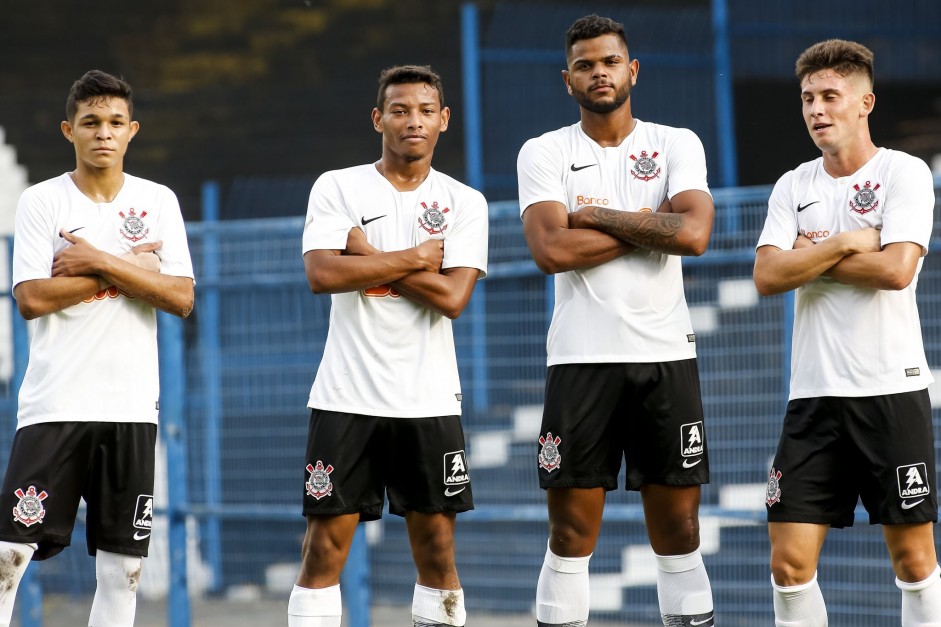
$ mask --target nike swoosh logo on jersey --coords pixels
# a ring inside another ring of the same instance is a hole
[[[387,216],[387,214],[386,214],[379,216],[368,219],[366,219],[364,215],[361,218],[361,224],[364,226],[371,222]]]
[[[819,203],[821,201],[814,201],[802,206],[799,203],[797,207],[797,212],[800,212],[812,205]]]
[[[701,458],[696,460],[696,461],[692,463],[687,463],[690,461],[686,459],[683,460],[683,467],[686,468],[691,468],[699,464],[702,460]]]
[[[466,489],[466,486],[452,492],[449,487],[445,489],[444,494],[447,498],[448,497],[454,496],[462,492]]]
[[[573,172],[575,172],[591,167],[598,165],[596,163],[594,164],[590,164],[582,166],[576,166],[575,164],[571,164],[570,169]]]
[[[146,539],[151,536],[151,532],[147,532],[144,534],[139,533],[141,532],[135,532],[133,536],[134,540],[139,541]]]
[[[906,500],[901,501],[901,506],[903,510],[907,510],[912,508],[923,502],[926,499],[921,499],[910,503]]]

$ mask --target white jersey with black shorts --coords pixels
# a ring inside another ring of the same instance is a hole
[[[18,428],[0,496],[0,510],[14,514],[0,517],[0,540],[39,544],[34,560],[49,557],[68,545],[80,496],[88,503],[88,549],[146,556],[153,510],[153,473],[159,389],[155,309],[151,305],[128,296],[111,286],[75,305],[36,319],[31,337],[29,361],[19,395]],[[102,251],[119,257],[140,244],[162,241],[160,273],[193,278],[193,272],[181,211],[174,193],[164,186],[125,173],[123,187],[110,203],[97,203],[88,198],[76,186],[68,173],[28,188],[20,198],[16,211],[12,285],[32,280],[50,279],[54,255],[69,245],[59,231],[74,233]]]
[[[906,523],[937,519],[933,438],[927,387],[933,380],[925,356],[915,293],[923,259],[918,260],[913,281],[902,290],[884,290],[853,286],[822,275],[796,290],[789,402],[782,435],[769,480],[767,502],[769,520],[851,525],[857,497],[861,495],[872,522]],[[908,242],[918,245],[926,255],[933,225],[934,196],[932,175],[924,162],[905,153],[882,148],[854,174],[836,179],[825,171],[822,157],[804,164],[780,177],[769,200],[768,216],[757,245],[791,250],[799,234],[817,243],[844,231],[873,227],[881,230],[881,245]]]
[[[352,292],[333,294],[328,336],[307,405],[312,409],[305,478],[304,514],[360,513],[363,520],[380,516],[384,489],[388,489],[391,511],[462,511],[473,508],[460,420],[461,391],[450,319],[399,294],[391,285],[382,285]],[[405,250],[432,238],[444,240],[443,269],[465,267],[476,269],[483,278],[487,267],[488,207],[482,194],[433,169],[416,190],[400,192],[370,164],[321,174],[311,190],[301,252],[345,249],[350,229],[361,228],[370,244],[383,252]],[[396,476],[429,479],[428,488],[402,496],[403,486]],[[419,450],[410,441],[416,428],[428,436]]]
[[[635,489],[644,483],[680,485],[708,482],[708,460],[696,363],[695,339],[684,294],[680,257],[641,249],[592,268],[561,272],[555,275],[555,304],[547,341],[549,371],[538,461],[542,487],[615,487],[620,456],[628,454],[628,489]],[[531,205],[545,201],[562,203],[570,213],[589,205],[622,211],[656,210],[664,201],[686,190],[709,192],[704,151],[700,140],[692,131],[637,120],[634,129],[618,146],[602,147],[584,133],[580,122],[527,141],[517,158],[521,216]],[[596,405],[570,408],[565,400],[587,394],[600,399]],[[649,455],[630,455],[630,441],[639,443]]]

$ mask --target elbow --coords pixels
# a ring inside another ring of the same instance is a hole
[[[546,275],[553,275],[566,270],[561,259],[554,255],[545,253],[537,254],[533,253],[533,259],[538,269]]]
[[[767,279],[763,274],[755,273],[753,276],[754,283],[757,291],[760,296],[769,296],[777,294],[781,291],[775,283]]]
[[[914,277],[914,273],[906,272],[896,272],[889,277],[885,289],[895,291],[900,291],[906,289],[911,284]]]
[[[17,307],[20,314],[23,319],[29,321],[38,318],[41,314],[28,304],[23,302],[17,301]]]
[[[452,304],[442,309],[441,313],[446,317],[451,320],[456,320],[462,313],[464,309],[464,305],[460,304]]]
[[[308,282],[310,289],[313,294],[323,294],[332,293],[331,285],[326,281],[324,276],[321,273],[313,272],[307,274]]]
[[[684,254],[688,256],[702,256],[707,250],[711,234],[711,228],[708,229],[699,229],[695,232],[691,233],[684,246],[685,250]]]

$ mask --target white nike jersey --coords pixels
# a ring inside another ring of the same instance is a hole
[[[461,414],[461,397],[451,320],[398,294],[391,286],[384,285],[354,292],[333,294],[328,334],[323,356],[307,402],[310,408],[377,416],[410,418]],[[385,252],[411,248],[430,238],[445,240],[442,268],[468,267],[477,269],[483,278],[487,268],[488,228],[488,206],[481,193],[433,169],[416,191],[399,192],[376,169],[374,163],[322,174],[312,187],[303,237],[303,253],[316,249],[345,250],[349,231],[354,227],[362,228],[370,244]]]
[[[76,305],[36,319],[31,338],[28,367],[19,393],[18,428],[42,422],[81,421],[157,423],[159,386],[155,309],[150,304],[124,295],[113,286]],[[174,193],[165,186],[126,174],[121,190],[111,203],[96,203],[83,194],[75,185],[68,173],[28,188],[21,196],[16,210],[13,267],[13,287],[27,280],[50,279],[54,255],[71,244],[59,235],[61,229],[76,234],[100,250],[120,257],[137,245],[162,240],[160,273],[193,278],[193,271],[180,207]]]
[[[914,279],[907,288],[897,291],[855,287],[821,276],[796,290],[794,329],[792,345],[790,399],[831,396],[856,397],[892,394],[924,389],[933,381],[925,356],[916,301],[916,288],[923,259],[919,259]],[[769,201],[768,216],[756,247],[771,245],[783,250],[791,250],[799,233],[818,243],[842,231],[872,227],[881,228],[881,245],[902,242],[918,243],[926,255],[932,229],[934,201],[933,179],[925,162],[899,151],[880,149],[873,158],[852,175],[833,179],[824,169],[822,156],[785,174],[777,181]]]
[[[571,363],[631,362],[644,363],[690,359],[696,356],[694,337],[684,293],[680,256],[638,250],[593,268],[555,274],[555,305],[547,341],[548,365]],[[618,147],[601,147],[584,133],[579,123],[528,140],[518,156],[518,174],[521,215],[532,204],[543,201],[561,202],[570,213],[590,204],[629,212],[648,207],[655,211],[664,200],[686,190],[708,190],[704,150],[697,136],[690,130],[637,121],[634,130]]]

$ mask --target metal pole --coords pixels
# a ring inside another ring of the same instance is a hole
[[[184,411],[185,377],[184,370],[183,327],[181,319],[163,312],[158,312],[158,345],[160,369],[160,426],[166,447],[168,482],[168,511],[170,570],[170,578],[168,596],[168,627],[190,627],[190,609],[187,586],[187,545],[186,522],[188,497],[187,486]]]
[[[221,505],[221,472],[222,364],[220,342],[220,294],[218,284],[220,273],[220,255],[218,235],[211,226],[219,221],[220,196],[218,182],[208,181],[202,185],[202,218],[208,227],[203,232],[203,264],[199,279],[205,281],[206,287],[200,290],[199,309],[197,314],[198,338],[200,349],[200,371],[203,387],[204,433],[203,453],[204,474],[203,491],[205,504],[211,507]],[[218,592],[222,585],[222,560],[220,520],[210,513],[201,525],[206,557],[212,573],[211,591]]]
[[[482,192],[486,192],[483,167],[481,128],[482,130],[479,47],[478,12],[475,2],[465,2],[461,8],[462,56],[462,69],[464,94],[466,181],[468,185]]]
[[[734,90],[732,70],[729,33],[727,0],[712,0],[712,13],[714,48],[714,79],[717,138],[719,147],[720,179],[722,187],[737,187],[737,159],[735,137]]]

